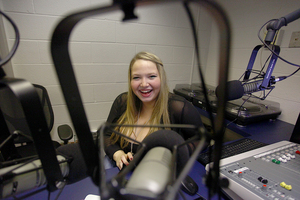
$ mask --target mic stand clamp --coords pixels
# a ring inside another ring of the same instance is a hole
[[[277,55],[273,54],[272,55],[267,69],[266,72],[263,76],[262,82],[260,86],[260,89],[264,91],[263,97],[257,97],[253,95],[253,96],[262,100],[264,100],[274,88],[276,86],[272,86],[273,83],[274,85],[274,76],[272,76],[273,71],[275,67],[276,61],[277,63],[278,56],[280,52],[280,47],[277,45],[273,45],[274,50]],[[243,81],[244,83],[251,80],[250,77],[256,57],[258,52],[263,46],[264,45],[258,45],[256,46],[255,46],[251,54],[246,71],[245,70]],[[265,95],[265,90],[271,90],[266,94]]]

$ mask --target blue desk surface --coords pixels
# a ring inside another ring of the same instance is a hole
[[[58,199],[61,200],[82,200],[89,194],[99,195],[99,191],[98,187],[94,184],[90,178],[85,178],[85,179],[67,186],[66,185]],[[208,191],[206,187],[202,184],[202,179],[205,175],[205,173],[206,173],[204,168],[199,162],[195,162],[194,166],[189,174],[197,183],[199,187],[198,193],[202,195],[204,198],[208,198]],[[34,195],[23,199],[30,200],[43,200],[48,198],[48,192],[49,191],[45,190],[43,191],[38,193]],[[107,177],[105,177],[109,180],[120,171],[116,168],[114,168],[112,169],[107,170]],[[50,199],[54,200],[59,192],[58,190],[53,192],[52,191]],[[187,200],[188,199],[196,199],[199,195],[189,196],[190,195],[184,193]],[[218,196],[214,196],[212,199],[216,200]],[[12,198],[8,198],[5,200],[13,200],[14,198],[10,197]]]
[[[229,124],[228,128],[233,131],[245,137],[249,137],[249,138],[269,144],[284,140],[289,140],[293,130],[294,125],[278,120],[274,120],[272,121],[266,121],[248,125],[243,127],[233,123]],[[64,199],[81,200],[85,198],[88,194],[94,194],[98,195],[99,191],[98,187],[94,185],[90,178],[86,178],[76,183],[66,186],[60,195],[59,199]],[[204,198],[208,198],[208,191],[207,186],[203,185],[202,180],[206,173],[203,165],[202,165],[196,161],[192,169],[189,174],[197,183],[199,187],[198,193],[202,195]],[[48,193],[47,191],[43,191],[39,193],[24,199],[36,200],[47,199]],[[107,178],[109,179],[117,173],[119,169],[115,168],[113,169],[107,170]],[[56,192],[51,193],[51,200],[55,198],[59,191],[54,191]],[[199,111],[202,116],[207,117],[207,113],[199,108]],[[186,199],[194,199],[198,197],[197,195],[193,196],[186,195]],[[217,199],[217,196],[214,196],[210,199]],[[12,197],[7,199],[13,199]]]
[[[249,124],[245,126],[238,125],[234,123],[230,123],[230,121],[226,120],[226,124],[230,124],[226,127],[239,135],[246,137],[262,142],[269,144],[270,144],[284,140],[289,140],[293,131],[294,127],[294,125],[280,120],[275,119],[277,120],[271,120],[263,121],[251,124]],[[197,108],[201,116],[208,118],[208,113],[205,111],[199,108]]]

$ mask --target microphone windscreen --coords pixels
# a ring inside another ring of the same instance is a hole
[[[165,189],[167,185],[172,179],[172,154],[170,150],[164,147],[154,147],[146,154],[133,172],[131,176],[126,185],[126,191],[130,194],[138,196],[148,197],[144,199],[157,199],[158,195],[160,195]]]
[[[70,158],[71,161],[69,163],[69,174],[66,178],[67,180],[67,184],[69,184],[77,182],[87,177],[88,177],[87,168],[78,143],[72,143],[74,144],[69,144],[63,145],[57,148],[57,152],[67,158]]]
[[[179,145],[185,142],[185,141],[182,136],[177,133],[177,132],[170,130],[159,130],[157,131],[152,133],[141,142],[146,144],[145,154],[150,150],[155,147],[164,147],[168,149],[172,152],[173,152],[173,148],[175,145]],[[179,147],[177,153],[178,153],[177,158],[177,172],[178,174],[182,170],[189,159],[189,153],[187,145],[186,145]]]
[[[227,82],[227,99],[228,101],[237,99],[241,98],[244,94],[244,90],[243,86],[241,82],[237,80],[235,80]],[[216,91],[216,93],[215,91],[217,97],[220,98],[220,88],[221,87],[217,86]]]

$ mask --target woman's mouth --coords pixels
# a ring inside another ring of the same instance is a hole
[[[151,95],[149,94],[151,94],[152,90],[141,90],[139,91],[143,97],[147,97]]]

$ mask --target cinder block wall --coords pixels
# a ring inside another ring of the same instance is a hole
[[[167,74],[171,92],[176,84],[183,83],[199,82],[197,71],[194,67],[194,45],[189,21],[182,5],[178,3],[169,3],[139,7],[135,10],[140,19],[124,23],[120,22],[124,13],[120,11],[98,15],[81,21],[73,30],[70,41],[70,53],[84,105],[88,118],[91,130],[95,131],[106,119],[113,101],[118,94],[127,90],[127,71],[130,60],[138,51],[149,51],[155,53],[163,60]],[[57,24],[68,14],[93,7],[110,5],[112,1],[102,0],[93,0],[89,1],[75,0],[62,1],[56,0],[49,1],[31,0],[1,0],[1,9],[14,20],[20,31],[21,39],[19,47],[11,62],[14,77],[23,78],[32,83],[44,85],[50,94],[55,117],[55,122],[51,135],[54,140],[59,140],[56,129],[60,125],[66,123],[72,125],[67,110],[53,64],[50,52],[50,45],[52,33]],[[205,9],[196,4],[192,6],[201,46],[202,64],[205,68],[212,20]],[[4,25],[8,47],[11,48],[15,40],[15,35],[10,25],[4,19]]]
[[[70,51],[76,75],[91,129],[95,130],[105,121],[114,98],[120,93],[127,90],[127,71],[129,62],[135,53],[142,51],[150,51],[160,56],[165,64],[171,92],[176,84],[199,82],[198,72],[195,66],[194,46],[189,22],[182,6],[178,3],[174,3],[149,6],[136,9],[139,19],[125,24],[121,22],[122,12],[115,12],[93,17],[80,22],[73,31],[70,42]],[[113,1],[107,0],[94,0],[88,1],[72,0],[64,1],[54,0],[50,1],[30,0],[1,0],[1,9],[15,21],[20,30],[21,38],[20,46],[11,63],[13,75],[19,78],[23,78],[33,83],[44,85],[49,91],[55,114],[55,124],[51,134],[53,139],[58,140],[56,129],[58,125],[66,123],[71,124],[56,76],[49,49],[52,32],[57,23],[66,15],[80,10],[98,6],[108,5]],[[267,0],[252,0],[246,1],[234,0],[218,1],[230,19],[232,30],[232,42],[229,80],[236,80],[240,78],[246,69],[252,50],[256,45],[261,44],[257,36],[258,31],[264,23],[271,19],[277,19],[300,8],[300,1],[290,0],[276,0],[271,2]],[[205,77],[206,83],[214,86],[218,86],[218,73],[219,31],[213,18],[204,7],[193,4],[192,8],[197,27],[200,45],[201,63]],[[294,124],[300,111],[300,81],[299,72],[291,77],[276,84],[274,89],[266,99],[280,103],[282,112],[278,119]],[[280,55],[287,60],[296,64],[300,65],[299,48],[288,48],[292,32],[300,31],[300,20],[297,20],[282,28],[283,33],[279,43],[281,50]],[[275,77],[288,75],[298,69],[278,59],[273,73]],[[8,23],[4,21],[5,36],[9,49],[14,44],[14,33]],[[254,68],[259,70],[269,55],[268,50],[262,50],[257,56]]]
[[[245,1],[235,0],[217,0],[226,12],[230,20],[232,29],[232,47],[231,51],[230,80],[236,80],[240,78],[246,70],[250,57],[252,51],[255,46],[262,44],[257,35],[260,28],[267,22],[272,19],[277,19],[285,16],[300,8],[300,1],[290,0],[276,0],[272,1],[266,0],[249,0]],[[274,101],[279,103],[283,113],[278,118],[282,120],[294,124],[300,112],[300,72],[282,81],[275,84],[275,89],[269,95],[266,100]],[[300,31],[300,19],[290,23],[286,26],[282,27],[281,31],[283,31],[279,39],[280,50],[280,56],[293,63],[300,65],[300,48],[289,48],[292,32]],[[216,58],[218,50],[218,29],[213,22],[211,33],[210,44],[205,76],[208,83],[212,85],[217,85],[217,76],[216,76],[218,65]],[[288,64],[278,59],[272,75],[276,77],[281,76],[288,76],[299,68]],[[264,49],[258,53],[254,65],[254,69],[260,70],[270,54],[270,51]],[[264,28],[261,33],[263,38],[267,30]],[[261,95],[258,91],[255,95]],[[283,134],[285,134],[283,129]]]

